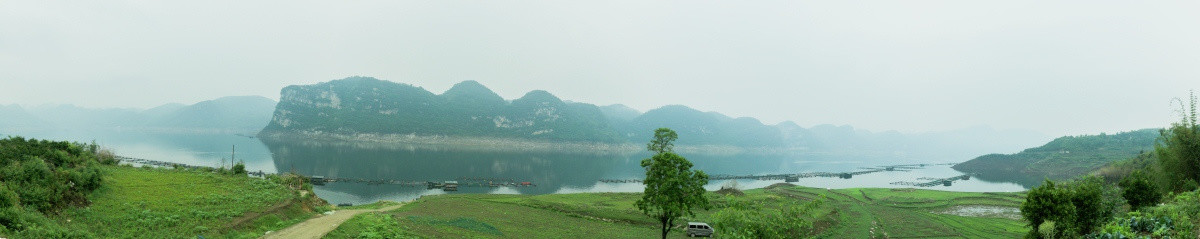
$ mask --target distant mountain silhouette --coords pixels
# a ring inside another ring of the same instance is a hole
[[[31,114],[22,107],[15,105],[0,105],[0,127],[23,128],[30,128],[45,127],[47,123],[43,120]]]
[[[231,96],[187,105],[172,103],[145,110],[125,109],[97,109],[85,108],[72,105],[50,105],[35,107],[27,110],[15,105],[7,106],[0,106],[0,119],[0,128],[89,129],[99,129],[120,128],[124,129],[157,128],[200,130],[229,130],[252,131],[261,129],[270,121],[271,113],[275,107],[275,101],[261,96]]]
[[[628,123],[642,114],[642,112],[624,105],[620,104],[613,104],[615,105],[601,106],[600,109],[601,111],[610,122],[621,123]]]
[[[191,105],[180,107],[170,110],[176,106],[170,105],[162,106],[141,112],[152,119],[148,126],[171,128],[218,129],[262,129],[270,120],[271,116],[270,112],[275,108],[276,102],[271,99],[259,96],[231,96],[201,102]],[[152,111],[159,110],[164,112]]]

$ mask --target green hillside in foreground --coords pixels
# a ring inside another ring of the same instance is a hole
[[[979,178],[987,180],[1016,181],[1028,186],[1037,185],[1045,178],[1056,180],[1067,179],[1094,171],[1110,163],[1135,157],[1143,152],[1153,150],[1154,143],[1159,134],[1159,129],[1144,129],[1109,135],[1108,134],[1060,137],[1042,146],[1027,149],[1015,154],[989,154],[952,166],[956,170],[976,174]]]
[[[311,192],[311,186],[302,184],[306,181],[291,175],[256,178],[230,173],[224,170],[139,168],[115,165],[111,154],[92,145],[54,141],[34,140],[15,137],[0,140],[0,238],[197,238],[256,238],[268,231],[277,230],[305,219],[329,207]]]
[[[41,221],[19,220],[13,223],[37,223],[42,225],[21,225],[34,228],[21,232],[14,232],[11,225],[3,225],[10,229],[0,229],[0,237],[15,238],[52,238],[64,231],[84,232],[69,237],[82,236],[86,238],[195,238],[200,235],[209,238],[257,238],[267,231],[278,230],[309,218],[322,210],[323,201],[309,193],[303,196],[276,181],[206,172],[168,169],[148,169],[123,166],[104,166],[105,184],[89,197],[90,205],[67,208],[56,214],[51,214]],[[62,228],[57,232],[46,232],[47,228]]]
[[[464,195],[454,194],[423,197],[396,210],[385,212],[360,214],[329,234],[328,238],[469,238],[653,238],[658,236],[658,223],[638,212],[633,203],[641,197],[641,193],[582,193],[578,194],[522,195]],[[781,184],[763,189],[746,190],[743,195],[709,193],[708,197],[714,206],[711,210],[699,210],[696,217],[682,220],[714,223],[713,215],[735,201],[750,202],[751,207],[764,212],[777,211],[789,205],[801,204],[817,199],[824,202],[809,215],[815,229],[808,237],[839,238],[868,238],[872,229],[878,237],[885,233],[892,238],[1018,238],[1027,232],[1017,210],[1024,197],[1021,193],[977,193],[906,189],[859,188],[830,190]],[[673,229],[672,238],[686,237],[679,231]],[[995,213],[977,213],[982,211],[995,211]]]

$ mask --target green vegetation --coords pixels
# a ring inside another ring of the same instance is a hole
[[[1121,180],[1119,184],[1122,190],[1122,196],[1129,203],[1131,211],[1135,211],[1143,207],[1156,205],[1161,199],[1161,195],[1157,186],[1148,174],[1141,170],[1138,170]]]
[[[1106,223],[1097,235],[1098,238],[1194,238],[1200,225],[1200,201],[1200,191],[1191,191],[1178,194],[1172,194],[1160,205],[1142,208],[1137,211],[1131,212],[1111,220]]]
[[[704,194],[705,190],[703,186],[708,182],[708,176],[701,170],[692,170],[692,163],[685,158],[676,154],[672,150],[674,140],[678,138],[677,133],[667,128],[660,128],[655,130],[654,139],[647,145],[647,149],[656,153],[653,157],[641,160],[641,166],[646,169],[645,188],[643,197],[634,203],[641,212],[659,221],[662,227],[661,235],[664,239],[674,226],[677,219],[686,215],[694,217],[693,208],[708,209],[709,204]]]
[[[717,228],[721,228],[722,236],[732,238],[802,238],[813,232],[813,224],[814,220],[812,212],[821,205],[822,200],[812,200],[806,203],[793,203],[789,205],[783,205],[778,211],[763,207],[757,203],[739,200],[735,197],[729,197],[724,209],[712,214],[712,219]]]
[[[50,222],[48,215],[53,215],[72,206],[85,206],[91,203],[88,196],[102,186],[104,180],[100,162],[111,163],[115,162],[109,154],[101,154],[97,146],[77,144],[65,142],[26,139],[19,137],[0,139],[0,235],[11,235],[21,237],[47,237],[51,238],[70,237],[84,237],[89,235],[86,231],[72,230]]]
[[[953,168],[965,172],[977,174],[980,179],[1016,181],[1029,186],[1035,186],[1045,178],[1053,180],[1063,180],[1083,175],[1097,170],[1112,162],[1128,159],[1153,148],[1154,143],[1159,134],[1157,129],[1145,129],[1109,135],[1105,134],[1085,136],[1069,136],[1056,139],[1042,146],[1028,149],[1016,154],[988,154],[953,166]]]
[[[1175,191],[1189,191],[1200,187],[1197,183],[1200,178],[1200,125],[1198,125],[1196,107],[1197,101],[1194,93],[1190,97],[1190,113],[1182,114],[1180,122],[1173,123],[1170,128],[1161,131],[1161,136],[1154,146],[1155,152],[1165,172],[1167,184],[1165,188]],[[1180,112],[1189,112],[1184,110]]]
[[[106,165],[116,163],[111,154],[92,145],[10,138],[0,141],[0,158],[4,164],[0,171],[0,231],[0,237],[23,238],[186,238],[200,236],[211,238],[255,238],[270,230],[276,230],[306,219],[321,209],[324,202],[314,196],[302,178],[293,175],[277,176],[261,179],[211,170],[164,169]]]
[[[1022,206],[1022,213],[1034,229],[1028,235],[1032,237],[1052,236],[1056,237],[1131,238],[1182,238],[1195,236],[1194,230],[1200,217],[1200,206],[1198,202],[1197,180],[1200,175],[1196,171],[1200,162],[1200,129],[1196,121],[1196,100],[1193,94],[1190,101],[1191,110],[1185,109],[1180,121],[1169,128],[1160,131],[1152,153],[1142,153],[1130,159],[1109,164],[1092,173],[1101,177],[1090,176],[1063,187],[1049,181],[1029,192],[1027,200]],[[1166,189],[1169,193],[1164,198],[1161,189]],[[1166,203],[1156,205],[1162,198]],[[1123,199],[1115,197],[1118,191]],[[1129,204],[1128,211],[1124,206],[1125,202]],[[1043,225],[1042,221],[1054,221]]]
[[[902,134],[895,132],[871,132],[847,126],[820,125],[805,129],[791,121],[769,126],[752,117],[732,117],[716,112],[708,112],[681,105],[668,105],[643,113],[621,105],[600,107],[590,104],[565,101],[546,91],[534,90],[517,99],[507,101],[475,80],[461,82],[439,95],[417,86],[381,80],[369,77],[349,77],[317,84],[288,86],[281,90],[281,98],[268,125],[258,135],[265,139],[345,139],[363,141],[382,141],[434,137],[433,141],[451,144],[494,144],[510,139],[559,143],[599,143],[619,145],[634,145],[652,138],[651,131],[662,127],[673,128],[683,137],[676,143],[691,146],[730,146],[746,148],[768,148],[782,151],[797,149],[813,152],[861,155],[872,153],[891,156],[903,151],[914,158],[932,157],[934,161],[976,156],[984,152],[1008,151],[1043,137],[1035,134],[978,128],[923,134]]]
[[[368,239],[384,239],[413,238],[422,238],[413,234],[404,226],[399,224],[399,222],[393,215],[384,213],[363,213],[356,216],[339,226],[338,229],[327,234],[324,238],[345,238]],[[351,232],[356,232],[353,234],[346,234]]]
[[[437,95],[419,87],[364,77],[352,77],[313,85],[285,87],[281,93],[281,100],[276,109],[275,117],[264,130],[262,134],[314,131],[349,134],[363,133],[434,135],[495,137],[569,141],[618,142],[619,138],[598,107],[588,104],[565,102],[545,91],[533,91],[518,99],[508,102],[477,82],[467,81],[457,84],[442,95]]]
[[[1015,238],[1027,233],[1016,210],[1025,196],[1019,193],[985,193],[951,192],[913,189],[838,189],[834,190],[800,187],[781,184],[766,188],[747,190],[740,194],[721,194],[710,192],[705,194],[713,207],[708,210],[696,210],[694,216],[682,218],[688,221],[708,222],[716,227],[718,237],[733,237],[742,227],[727,228],[720,225],[742,225],[748,221],[783,231],[802,233],[802,238],[857,238],[875,236],[935,238]],[[425,196],[396,210],[356,217],[329,234],[328,238],[355,238],[372,228],[397,228],[399,235],[433,238],[643,238],[660,235],[660,222],[642,215],[633,203],[643,196],[639,193],[584,193],[577,194],[519,195],[457,194]],[[756,218],[731,219],[734,210],[740,213],[759,213],[773,218],[775,214],[793,216],[804,215],[804,221],[811,222],[811,227],[791,224],[782,217],[771,220]],[[684,237],[683,233],[675,229],[669,237]],[[814,204],[814,199],[820,199],[821,203]],[[749,211],[738,208],[754,208]]]
[[[1120,184],[1133,211],[1112,220],[1105,224],[1100,236],[1107,238],[1127,238],[1147,236],[1157,238],[1186,238],[1195,236],[1200,217],[1200,191],[1197,187],[1200,174],[1196,172],[1200,165],[1200,126],[1197,121],[1197,100],[1193,93],[1188,100],[1190,108],[1182,109],[1179,122],[1172,124],[1170,128],[1162,130],[1155,146],[1154,157],[1145,156],[1132,159],[1120,165],[1133,172],[1122,179]],[[1158,189],[1165,189],[1169,191],[1164,198]],[[1154,205],[1162,197],[1164,204]],[[1146,171],[1155,172],[1153,176],[1147,175]]]
[[[1074,214],[1075,209],[1070,200],[1070,192],[1065,189],[1057,187],[1052,181],[1047,180],[1041,186],[1031,189],[1028,193],[1026,200],[1021,206],[1022,216],[1029,224],[1033,229],[1029,232],[1035,235],[1042,224],[1048,221],[1067,221],[1071,220],[1070,215]]]
[[[99,237],[136,237],[169,238],[193,237],[200,235],[210,238],[255,238],[270,230],[277,230],[308,218],[316,213],[322,202],[308,191],[293,190],[301,178],[293,176],[271,177],[267,180],[242,176],[232,176],[215,172],[172,169],[149,169],[125,167],[106,167],[108,185],[97,192],[92,196],[93,206],[66,210],[57,218],[64,224],[94,233]]]

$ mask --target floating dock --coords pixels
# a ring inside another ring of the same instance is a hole
[[[963,180],[970,180],[970,174],[965,174],[963,175],[946,178],[927,178],[929,177],[917,178],[920,180],[931,180],[928,182],[897,182],[893,182],[889,184],[896,185],[908,186],[925,187],[931,187],[940,185],[945,186],[952,186],[954,181]]]

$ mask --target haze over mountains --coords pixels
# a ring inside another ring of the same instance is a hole
[[[680,105],[670,105],[643,112],[621,105],[600,106],[560,99],[550,92],[534,90],[517,99],[507,100],[476,81],[464,81],[437,95],[417,86],[365,77],[351,77],[311,85],[294,85],[281,89],[281,102],[258,96],[234,96],[196,103],[192,105],[168,104],[145,110],[123,109],[89,109],[66,105],[41,106],[26,108],[15,105],[0,106],[0,129],[174,129],[249,132],[260,131],[266,135],[301,133],[395,135],[516,139],[537,141],[639,145],[651,138],[654,128],[667,127],[679,132],[678,145],[704,145],[731,146],[749,149],[768,148],[791,152],[917,159],[924,161],[956,162],[991,153],[1010,153],[1049,142],[1049,137],[1032,131],[998,130],[983,126],[948,131],[923,133],[875,132],[860,130],[848,125],[819,125],[805,128],[790,121],[769,125],[750,117],[732,117],[716,112],[707,112]]]
[[[706,112],[679,105],[671,105],[644,112],[620,105],[599,106],[562,100],[547,91],[535,90],[518,99],[506,100],[478,82],[468,81],[457,84],[442,94],[435,94],[417,86],[364,77],[351,77],[318,84],[286,87],[281,92],[281,99],[272,120],[261,133],[267,135],[302,133],[353,135],[362,134],[511,138],[529,140],[639,144],[649,139],[654,128],[667,127],[679,132],[679,145],[719,145],[749,148],[778,148],[802,152],[918,157],[928,160],[959,161],[987,153],[1014,152],[1046,142],[1048,138],[1032,131],[1004,131],[983,127],[933,133],[905,134],[893,131],[876,133],[845,126],[823,125],[805,128],[789,121],[770,126],[750,117],[733,118],[716,112]]]
[[[0,105],[0,129],[162,129],[185,130],[208,130],[254,132],[262,128],[270,118],[270,113],[275,107],[276,101],[260,96],[230,96],[189,105],[172,103],[145,110],[125,109],[97,109],[83,108],[72,105],[48,105],[26,108],[16,105]]]

